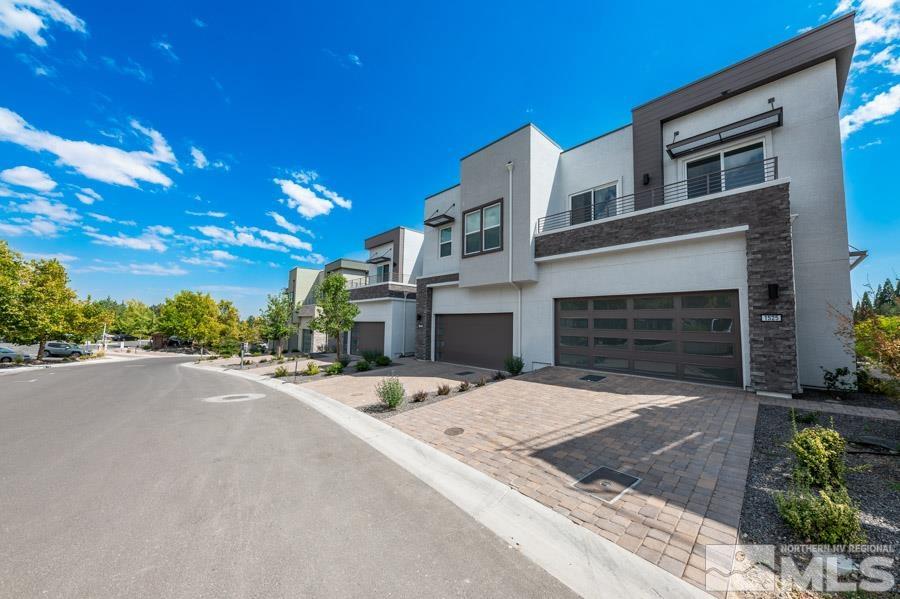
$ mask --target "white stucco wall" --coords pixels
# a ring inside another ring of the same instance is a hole
[[[423,220],[427,219],[437,214],[448,214],[456,220],[451,225],[452,244],[450,256],[440,257],[439,250],[439,228],[425,227],[422,248],[420,254],[422,262],[421,276],[426,277],[458,272],[461,252],[461,235],[460,186],[456,186],[430,197],[425,201]]]
[[[743,232],[728,235],[584,257],[539,263],[540,284],[523,286],[522,315],[518,310],[518,299],[514,288],[507,286],[468,288],[441,286],[433,288],[433,314],[510,312],[514,314],[514,347],[518,347],[521,335],[522,356],[528,369],[554,363],[554,300],[558,298],[626,294],[681,292],[738,289],[740,301],[744,385],[749,385],[749,321],[747,300],[746,245]]]
[[[404,276],[403,282],[415,282],[422,270],[422,247],[424,240],[424,236],[423,232],[404,228],[402,229],[404,254],[402,258],[401,271]]]
[[[775,107],[783,107],[784,125],[765,134],[766,157],[777,156],[779,177],[790,177],[791,212],[798,216],[793,224],[793,234],[797,312],[797,335],[800,383],[818,386],[823,385],[821,368],[853,367],[852,361],[834,332],[835,322],[829,315],[832,307],[848,312],[851,300],[846,213],[839,123],[836,66],[833,59],[664,124],[663,143],[671,143],[674,131],[679,130],[681,139],[769,110],[768,98],[775,97]],[[683,162],[670,159],[663,149],[665,179],[667,183],[684,178]]]

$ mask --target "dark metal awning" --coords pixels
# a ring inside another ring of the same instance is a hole
[[[861,250],[851,245],[849,247],[849,263],[850,261],[849,269],[852,270],[868,257],[868,250]]]
[[[716,129],[674,142],[666,146],[666,150],[670,157],[674,158],[704,149],[735,140],[778,127],[783,124],[783,111],[780,107],[752,117],[747,118]]]
[[[369,264],[379,264],[391,261],[391,257],[388,255],[388,251],[386,253],[370,257],[366,262]]]
[[[455,218],[447,213],[456,205],[454,204],[449,207],[444,213],[434,214],[424,221],[424,225],[431,227],[441,227],[446,225],[455,221]]]

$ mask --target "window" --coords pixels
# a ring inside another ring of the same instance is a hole
[[[616,298],[612,299],[600,299],[592,301],[594,310],[625,310],[627,307],[627,303],[625,298]]]
[[[560,318],[560,328],[567,328],[584,329],[588,328],[588,318]]]
[[[641,318],[637,319],[634,319],[634,330],[642,331],[661,331],[665,330],[669,331],[673,330],[673,319],[662,319]]]
[[[578,224],[616,215],[617,184],[608,184],[597,188],[575,194],[570,197],[570,224]]]
[[[445,257],[450,256],[452,251],[452,227],[448,227],[440,228],[439,235],[439,257]]]
[[[464,218],[464,256],[470,256],[476,254],[500,250],[502,246],[502,209],[500,201],[481,207],[465,213]]]
[[[627,329],[627,319],[623,318],[595,318],[593,322],[593,328],[598,329],[621,330]]]
[[[672,296],[662,296],[660,297],[643,297],[634,299],[634,310],[645,309],[672,309],[674,305]]]
[[[561,300],[560,303],[560,309],[563,311],[584,311],[588,310],[588,300]]]
[[[764,145],[762,141],[727,151],[723,151],[686,163],[687,195],[692,198],[749,185],[765,182]]]
[[[588,337],[584,336],[564,336],[566,335],[560,337],[560,345],[564,346],[573,347],[588,347],[589,343]]]
[[[390,279],[390,264],[383,264],[376,267],[376,272],[375,283],[379,283],[388,282]]]

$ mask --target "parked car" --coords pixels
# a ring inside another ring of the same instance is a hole
[[[112,341],[133,341],[139,339],[133,335],[121,334],[117,334],[112,337]]]
[[[90,355],[92,350],[76,344],[61,342],[48,342],[45,346],[43,357],[79,357],[83,355]]]
[[[34,358],[29,354],[23,352],[19,352],[10,348],[0,346],[0,363],[9,363],[15,361],[20,358],[24,361],[30,361]]]

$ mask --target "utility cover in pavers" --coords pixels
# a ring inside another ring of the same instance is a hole
[[[604,466],[595,470],[575,483],[574,487],[609,503],[613,503],[618,499],[629,489],[637,485],[642,479]]]

